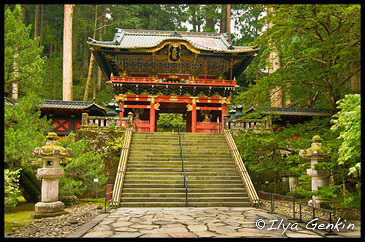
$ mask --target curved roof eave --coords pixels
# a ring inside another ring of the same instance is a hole
[[[177,37],[171,37],[161,40],[157,41],[149,45],[143,46],[145,47],[138,46],[128,47],[124,47],[120,46],[118,42],[112,41],[101,41],[95,40],[91,38],[87,42],[90,46],[94,46],[110,48],[131,49],[137,50],[139,49],[154,48],[161,44],[162,42],[170,40],[176,40],[188,42],[191,45],[197,49],[207,51],[211,51],[215,53],[245,53],[256,52],[260,49],[259,48],[250,46],[240,47],[242,46],[232,46],[233,48],[237,48],[239,49],[229,50],[219,50],[202,46],[192,42],[192,41],[183,38]]]

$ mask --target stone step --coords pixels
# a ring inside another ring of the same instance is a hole
[[[231,173],[233,174],[227,173],[229,174],[225,173],[220,174],[209,172],[193,172],[195,173],[186,172],[186,174],[189,178],[190,179],[194,178],[197,179],[204,179],[205,176],[207,180],[210,177],[216,176],[217,177],[230,179],[227,177],[232,177],[232,179],[236,179],[241,177],[239,175],[237,172]],[[126,177],[131,176],[143,178],[141,177],[168,177],[179,176],[183,177],[183,173],[181,172],[166,172],[162,174],[161,173],[147,172],[126,172]]]
[[[167,141],[144,140],[140,140],[142,141],[131,141],[130,148],[137,148],[135,147],[142,148],[153,148],[157,146],[160,147],[176,147],[180,148],[180,145],[178,141],[171,141],[165,140]],[[183,142],[182,145],[183,148],[200,146],[200,147],[204,148],[209,147],[220,148],[224,147],[225,149],[229,147],[224,143],[226,141],[216,141],[212,140],[206,141],[200,141],[199,139],[199,141],[188,143]]]
[[[172,165],[170,166],[182,167],[182,162],[181,160],[169,161],[156,161],[136,160],[129,160],[127,163],[127,167],[130,166],[154,166],[159,167],[159,166],[163,167],[167,165],[168,166]],[[232,160],[228,161],[193,161],[189,160],[191,161],[184,161],[184,166],[197,166],[195,165],[210,166],[231,165],[235,166],[235,164]]]
[[[183,202],[150,202],[146,203],[136,202],[120,202],[119,205],[121,207],[184,207],[186,206],[185,201]]]
[[[163,154],[167,155],[180,154],[181,150],[180,147],[178,147],[170,146],[162,149],[159,147],[154,147],[148,148],[142,147],[139,149],[131,149],[129,153],[129,155],[136,154]],[[195,147],[183,147],[183,154],[198,154],[201,156],[206,155],[227,154],[232,154],[227,150],[220,150],[214,149],[210,147],[198,149]]]
[[[145,168],[149,169],[170,168],[178,169],[182,170],[182,163],[175,162],[173,163],[164,163],[156,164],[152,162],[145,162],[145,164],[139,163],[135,164],[135,163],[127,165],[127,169],[130,168],[136,168],[140,169]],[[230,163],[221,164],[219,163],[214,164],[207,162],[203,164],[196,163],[194,164],[188,164],[184,162],[184,167],[187,169],[194,169],[198,168],[205,169],[210,169],[231,168],[236,169],[234,164]]]
[[[174,180],[183,179],[183,174],[177,175],[170,175],[158,174],[140,175],[137,173],[131,174],[127,171],[125,179],[128,180]],[[189,182],[190,180],[195,181],[193,180],[211,182],[215,180],[220,180],[237,181],[241,181],[241,179],[239,175],[231,176],[209,176],[205,175],[197,176],[193,175],[189,174],[191,175],[187,175]]]
[[[145,160],[146,162],[153,161],[176,161],[180,160],[181,162],[181,158],[180,156],[176,157],[161,157],[155,156],[157,157],[150,157],[135,156],[131,157],[128,157],[128,160],[127,165],[129,161],[134,161]],[[220,162],[218,161],[226,162],[232,159],[227,157],[226,158],[216,157],[185,157],[184,155],[184,161],[194,161],[211,162],[209,161],[216,162]]]
[[[133,133],[133,137],[152,137],[150,138],[159,137],[177,137],[179,136],[178,132],[161,132],[147,133],[143,133],[137,132],[139,133]],[[221,133],[195,133],[185,132],[181,132],[181,136],[184,137],[190,138],[199,137],[223,137],[225,136]]]
[[[203,193],[192,193],[188,192],[188,198],[210,197],[233,197],[248,198],[246,192],[229,192]],[[149,193],[131,192],[127,193],[123,193],[122,197],[126,198],[129,197],[181,197],[185,198],[186,194],[185,192],[177,192],[164,193],[166,192],[160,193]]]
[[[185,187],[177,187],[172,189],[160,188],[152,188],[154,187],[146,188],[138,188],[138,189],[131,187],[123,187],[123,193],[185,193]],[[188,188],[188,192],[189,194],[198,193],[223,193],[227,192],[234,193],[239,193],[244,192],[246,191],[242,187],[238,188],[208,188],[205,187],[201,188]]]
[[[142,151],[140,152],[132,152],[129,154],[129,158],[141,157],[148,158],[164,157],[171,158],[181,158],[181,154],[180,151],[174,152],[169,151],[153,152],[146,152]],[[191,157],[198,158],[226,158],[231,159],[232,157],[230,153],[224,153],[223,152],[217,153],[213,152],[215,151],[209,152],[200,152],[196,151],[195,153],[191,152],[183,151],[183,157],[186,158],[193,158]]]
[[[184,188],[184,184],[182,183],[178,184],[170,183],[172,184],[166,183],[162,184],[156,183],[149,184],[143,183],[124,183],[124,188],[136,188],[134,189],[143,188],[167,188],[165,189],[173,188]],[[208,183],[210,184],[192,184],[188,183],[188,188],[239,188],[243,189],[243,185],[235,183],[223,184],[218,183],[214,184]]]
[[[164,168],[160,167],[127,167],[126,170],[128,173],[129,171],[136,172],[163,172],[161,173],[168,172],[177,172],[181,171],[181,167],[168,167]],[[219,173],[228,172],[233,172],[231,173],[237,172],[236,168],[233,166],[229,167],[217,167],[206,169],[208,168],[200,167],[196,168],[190,167],[185,167],[185,172],[189,173],[190,172],[215,172]]]
[[[134,202],[124,202],[120,203],[120,207],[186,207],[185,201],[183,202],[150,202],[146,203]],[[248,202],[189,202],[187,206],[188,207],[249,207],[252,205]]]
[[[157,201],[164,202],[185,202],[186,199],[185,196],[179,197],[123,197],[123,194],[120,201],[123,202],[139,202],[143,203],[148,202],[159,202]],[[193,202],[191,203],[198,202],[245,202],[249,202],[249,199],[246,197],[189,197],[188,195],[188,202]]]
[[[139,184],[137,183],[143,184],[147,184],[145,183],[152,184],[162,184],[166,183],[171,184],[183,184],[184,180],[184,179],[179,177],[178,179],[159,179],[161,180],[153,179],[139,179],[129,178],[125,178],[124,182],[126,182],[134,184]],[[242,184],[242,180],[223,180],[219,179],[209,180],[192,180],[188,178],[188,185],[195,184],[208,184],[212,183],[217,184],[217,183],[224,184]]]
[[[188,201],[188,206],[191,207],[250,207],[252,203],[248,202],[240,202],[242,201],[236,202],[230,201],[214,202],[210,202],[206,201],[202,202],[194,202]]]

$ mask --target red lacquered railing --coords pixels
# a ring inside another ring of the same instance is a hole
[[[110,82],[113,83],[136,83],[157,84],[161,84],[194,85],[216,85],[231,86],[235,86],[236,84],[236,80],[231,80],[209,79],[165,79],[150,77],[143,77],[115,76],[111,76],[110,78]]]

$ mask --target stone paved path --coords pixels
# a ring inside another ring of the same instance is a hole
[[[323,236],[305,228],[298,226],[291,227],[290,223],[294,224],[295,221],[284,220],[280,226],[281,217],[275,215],[269,214],[264,210],[256,208],[246,207],[239,208],[219,207],[192,208],[187,207],[181,208],[119,208],[111,210],[111,214],[106,214],[93,228],[85,228],[77,233],[70,234],[68,237],[95,237],[99,238],[106,237],[134,238],[173,237],[249,237],[273,238],[294,237],[317,238]],[[357,231],[349,231],[350,237],[360,237],[360,225],[356,225]],[[258,226],[263,226],[260,230],[255,223],[260,219]],[[286,231],[283,226],[288,227]]]

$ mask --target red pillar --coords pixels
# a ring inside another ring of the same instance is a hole
[[[221,109],[221,117],[220,122],[222,122],[225,114],[226,114],[226,105],[224,102],[221,107],[222,111]]]
[[[119,104],[119,108],[120,112],[119,115],[120,117],[124,117],[124,101],[120,101]],[[119,124],[120,126],[121,128],[122,126],[122,122],[124,122],[120,120]],[[127,125],[126,123],[125,125]]]
[[[191,125],[192,129],[192,133],[196,133],[197,127],[196,129],[197,123],[197,118],[196,107],[196,103],[194,99],[193,98],[192,107],[192,127]]]
[[[224,116],[226,113],[226,104],[224,103],[222,103],[221,110],[222,108],[221,112],[220,127],[222,128]]]
[[[154,108],[155,102],[154,98],[151,98],[150,105],[150,132],[155,132],[155,110]]]

